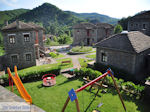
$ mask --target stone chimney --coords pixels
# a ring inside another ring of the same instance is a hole
[[[19,20],[16,20],[17,29],[19,29],[21,27],[19,23]]]

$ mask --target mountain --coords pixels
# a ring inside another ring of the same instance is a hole
[[[21,14],[26,12],[30,10],[26,9],[15,9],[17,10],[4,11],[0,11],[0,26],[1,28],[4,24],[6,20],[7,21],[11,20],[11,19],[16,17]]]
[[[46,3],[42,4],[42,5],[31,10],[21,14],[15,18],[14,18],[11,20],[10,21],[12,22],[16,20],[16,19],[26,22],[32,22],[37,23],[44,27],[46,29],[46,33],[50,33],[54,35],[59,35],[63,33],[67,30],[68,31],[72,26],[74,24],[82,22],[86,22],[87,21],[81,18],[79,18],[69,13],[65,12],[53,5],[48,3]]]
[[[65,11],[76,16],[77,17],[88,20],[89,22],[94,23],[94,24],[99,22],[113,24],[114,25],[115,23],[116,25],[119,19],[110,17],[109,16],[96,13],[77,13],[69,11]]]
[[[17,18],[13,18],[15,19],[24,20],[25,22],[29,22],[31,21],[36,23],[37,22],[41,23],[45,26],[46,26],[55,22],[56,22],[61,25],[72,25],[77,22],[81,22],[86,20],[83,19],[79,19],[81,18],[76,17],[73,15],[63,11],[55,6],[51,4],[47,3],[46,3],[42,4],[42,5],[31,10],[18,16]]]
[[[10,23],[16,20],[17,19],[26,22],[33,22],[38,24],[42,26],[46,29],[46,33],[50,33],[54,35],[60,35],[64,33],[64,32],[68,32],[68,35],[70,31],[72,26],[77,23],[84,22],[90,22],[94,23],[103,22],[112,24],[116,24],[118,20],[119,19],[108,17],[110,16],[103,15],[96,13],[78,13],[67,11],[63,11],[54,5],[53,5],[49,3],[45,3],[31,10],[25,9],[20,9],[8,11],[0,11],[0,17],[2,18],[0,21],[0,29],[3,25],[4,27],[4,21],[6,20],[10,21],[8,22]]]

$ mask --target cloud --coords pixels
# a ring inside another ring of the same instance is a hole
[[[1,0],[2,3],[8,6],[14,7],[17,6],[13,3],[15,3],[19,0]]]

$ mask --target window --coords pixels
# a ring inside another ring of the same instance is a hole
[[[9,43],[14,44],[15,44],[15,35],[9,35]]]
[[[103,62],[107,62],[107,55],[104,53],[102,53],[102,57],[101,61]]]
[[[146,29],[146,24],[143,24],[143,29]]]
[[[26,61],[31,61],[31,54],[26,54]]]
[[[30,35],[28,34],[23,34],[24,36],[24,40],[25,42],[29,42],[30,40]]]
[[[18,58],[17,55],[12,55],[14,56],[11,56],[12,63],[17,63],[18,62]]]
[[[136,24],[136,29],[138,26],[138,24]]]

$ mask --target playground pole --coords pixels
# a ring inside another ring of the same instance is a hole
[[[77,93],[83,90],[90,85],[91,85],[98,81],[104,77],[106,77],[108,74],[108,72],[105,73],[97,78],[93,80],[85,85],[76,90],[76,94]]]
[[[109,75],[110,74],[114,83],[115,87],[117,91],[122,104],[125,111],[126,112],[126,108],[123,100],[121,96],[120,91],[114,78],[114,77],[110,71]]]
[[[70,100],[70,99],[69,95],[66,101],[62,110],[62,112],[64,112],[66,107]]]
[[[76,104],[77,112],[80,112],[79,106],[78,99],[75,99]]]

